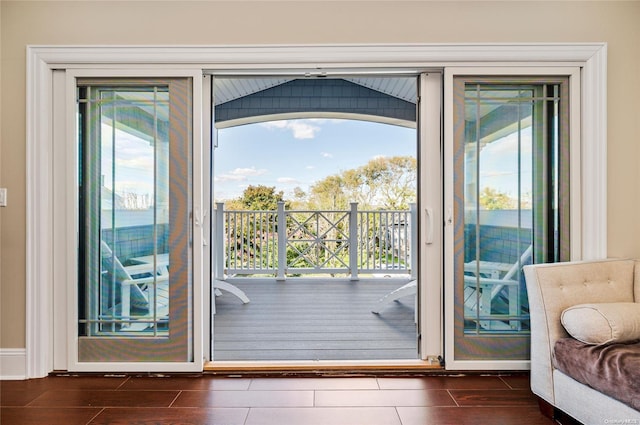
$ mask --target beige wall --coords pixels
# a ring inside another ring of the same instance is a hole
[[[609,255],[640,257],[640,1],[539,2],[373,1],[256,1],[255,2],[241,1],[178,1],[107,2],[85,1],[56,2],[0,1],[1,83],[0,186],[9,188],[9,206],[0,210],[0,348],[23,348],[25,344],[25,87],[25,45],[158,44],[263,44],[380,43],[493,42],[607,42],[609,47],[608,103],[608,182],[609,204],[608,213]]]

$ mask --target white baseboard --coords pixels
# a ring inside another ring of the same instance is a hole
[[[16,349],[0,348],[0,380],[22,380],[26,379],[26,349],[20,348]]]

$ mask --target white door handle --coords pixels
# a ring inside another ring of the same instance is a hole
[[[202,225],[202,219],[200,215],[200,212],[199,208],[195,208],[194,217],[194,223],[196,227],[201,227]]]
[[[433,209],[431,208],[425,208],[425,219],[426,217],[425,224],[426,229],[425,240],[425,244],[429,245],[433,243]]]

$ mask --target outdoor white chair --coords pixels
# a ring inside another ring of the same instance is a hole
[[[226,291],[232,294],[241,300],[243,304],[249,303],[250,301],[246,294],[242,290],[235,286],[223,280],[213,279],[213,288],[217,297],[221,295],[220,289]]]
[[[121,320],[132,320],[132,322],[123,324],[123,330],[132,331],[140,331],[152,326],[156,320],[167,318],[169,313],[169,274],[165,265],[154,270],[153,264],[145,263],[125,267],[113,253],[110,247],[103,240],[101,244],[102,260],[104,269],[114,275],[116,280],[121,287]],[[132,310],[139,311],[143,314],[132,315]],[[155,302],[155,316],[152,306],[153,299]]]
[[[533,246],[529,245],[517,262],[513,264],[478,261],[465,262],[465,274],[464,279],[465,283],[464,292],[465,318],[490,315],[492,302],[506,289],[506,299],[510,316],[518,316],[520,307],[520,295],[521,285],[517,275],[519,270],[528,263],[533,251]],[[479,319],[478,324],[484,329],[507,331],[514,330],[521,325],[521,321],[513,321],[509,323],[499,320],[485,320]]]
[[[413,295],[415,296],[417,293],[417,280],[414,279],[399,288],[392,291],[388,293],[379,300],[371,311],[377,315],[383,309],[390,303],[406,296]]]
[[[514,279],[518,271],[531,257],[533,248],[531,244],[521,256],[518,262],[511,264],[479,261],[465,262],[465,287],[464,291],[465,307],[465,317],[472,317],[477,315],[479,305],[481,315],[490,313],[492,301],[507,287],[510,315],[517,315],[520,285],[519,281]],[[372,310],[376,315],[390,303],[406,296],[417,294],[417,280],[414,280],[387,294],[378,301]],[[512,329],[510,325],[499,321],[480,320],[480,326],[486,329]],[[477,285],[482,291],[477,291]],[[473,275],[478,273],[478,277]]]

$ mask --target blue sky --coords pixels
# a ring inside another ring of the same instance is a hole
[[[215,180],[215,200],[224,200],[239,197],[248,185],[261,185],[274,186],[285,193],[285,198],[290,198],[294,188],[299,187],[306,192],[313,183],[326,177],[348,169],[356,168],[379,156],[416,156],[416,129],[363,121],[330,119],[298,119],[245,125],[218,130],[218,147],[214,152]]]
[[[518,197],[518,159],[520,159],[520,182],[522,195],[532,192],[532,140],[531,127],[525,127],[519,132],[514,132],[485,146],[480,152],[480,181],[481,187],[491,187],[514,198]],[[517,149],[520,143],[520,150]]]
[[[294,188],[299,187],[306,192],[313,183],[330,175],[361,166],[377,156],[393,156],[416,155],[416,129],[364,121],[329,119],[301,119],[244,125],[218,130],[218,147],[215,151],[215,200],[225,200],[239,197],[248,185],[266,185],[284,191],[285,197],[290,199]],[[117,193],[130,192],[141,194],[153,194],[153,174],[154,152],[149,143],[129,134],[116,130]],[[486,145],[481,152],[481,186],[490,186],[513,197],[517,195],[518,177],[518,132]],[[531,192],[531,127],[526,127],[520,134],[521,148],[519,154],[521,158],[522,193]],[[112,170],[110,137],[111,127],[103,124],[103,170]],[[104,173],[104,185],[112,189],[111,175],[109,171]]]
[[[218,147],[215,152],[215,200],[224,200],[239,197],[246,186],[260,184],[274,187],[285,192],[285,198],[290,198],[294,188],[299,187],[306,192],[313,183],[329,175],[361,166],[377,156],[393,156],[416,155],[416,129],[363,121],[328,119],[300,119],[246,125],[218,130]],[[523,128],[520,137],[521,149],[518,153],[518,133],[513,133],[484,147],[481,153],[481,184],[516,197],[518,193],[518,154],[522,158],[522,193],[531,192],[531,128]]]

